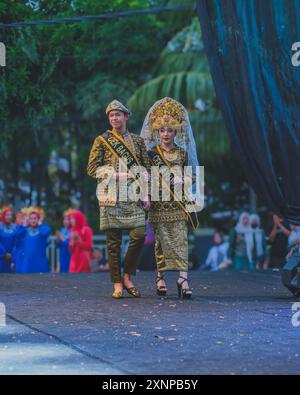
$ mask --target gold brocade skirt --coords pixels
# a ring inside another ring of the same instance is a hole
[[[141,227],[145,226],[145,213],[143,209],[137,203],[117,202],[116,206],[112,207],[109,206],[105,207],[99,207],[100,211],[100,230],[102,231],[112,229],[127,229],[127,230]]]
[[[156,239],[155,244],[155,252],[157,267],[157,271],[188,271],[188,228],[185,219],[180,221],[168,222],[153,223],[152,226],[155,232]]]

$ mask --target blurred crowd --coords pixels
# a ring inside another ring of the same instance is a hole
[[[47,254],[48,240],[52,231],[50,226],[44,223],[44,212],[42,208],[38,207],[23,208],[19,212],[15,213],[12,207],[6,206],[1,209],[0,214],[0,273],[45,273],[49,271],[49,264]],[[108,270],[108,265],[101,249],[97,248],[92,249],[93,241],[93,234],[92,229],[88,226],[85,215],[79,210],[70,209],[65,212],[63,216],[63,227],[55,232],[56,238],[56,245],[59,250],[59,260],[57,271],[62,272],[92,272]]]
[[[244,212],[240,215],[236,225],[230,231],[227,236],[217,229],[213,237],[213,245],[209,250],[205,262],[196,262],[198,257],[194,257],[195,262],[191,262],[191,268],[196,268],[200,265],[202,269],[214,271],[223,269],[246,270],[276,268],[280,268],[284,265],[294,249],[300,242],[300,227],[291,224],[281,218],[277,215],[273,215],[271,226],[265,231],[262,227],[259,215]],[[0,273],[44,273],[49,271],[49,264],[47,255],[48,239],[52,232],[51,227],[44,222],[44,212],[42,208],[34,206],[22,209],[16,214],[11,206],[5,206],[0,211]],[[54,231],[58,253],[57,272],[65,273],[70,272],[100,272],[109,270],[105,248],[93,247],[93,231],[88,225],[85,215],[79,210],[69,209],[63,213],[62,226],[59,230]],[[147,222],[145,243],[140,257],[138,266],[140,270],[155,270],[155,256],[154,252],[155,240],[155,234]]]
[[[240,215],[236,226],[230,230],[228,238],[223,236],[222,232],[216,230],[214,236],[214,244],[210,249],[203,268],[214,271],[226,268],[231,268],[236,270],[247,269],[245,270],[276,268],[282,268],[293,251],[291,250],[300,243],[300,227],[291,224],[274,214],[272,218],[271,228],[266,232],[262,227],[259,215],[245,212]]]

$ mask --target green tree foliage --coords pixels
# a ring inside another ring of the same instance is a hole
[[[152,71],[155,62],[169,37],[168,17],[148,14],[148,16],[112,19],[105,21],[73,23],[0,30],[0,41],[5,42],[7,49],[7,67],[0,69],[0,107],[1,134],[0,147],[1,157],[5,164],[0,170],[0,179],[5,182],[4,200],[17,204],[19,198],[24,201],[25,196],[19,186],[23,183],[28,186],[31,192],[37,193],[37,203],[44,201],[53,213],[71,204],[69,198],[71,192],[76,191],[81,194],[81,207],[88,213],[90,207],[96,208],[95,187],[94,182],[85,176],[87,158],[93,139],[108,127],[104,111],[108,102],[115,98],[125,102],[134,92],[138,85],[144,82]],[[92,0],[39,0],[36,8],[28,6],[27,1],[1,0],[0,5],[0,16],[3,23],[96,14],[161,6],[163,2],[155,1],[117,0],[112,2],[107,0],[96,1]],[[68,174],[48,168],[50,154],[55,150],[60,156],[69,160],[71,165]],[[53,183],[59,181],[59,197]],[[91,218],[97,223],[97,211]],[[27,198],[27,203],[31,203],[31,195]]]
[[[162,52],[155,67],[155,76],[138,88],[129,100],[128,105],[135,110],[141,113],[148,108],[159,98],[166,96],[174,97],[185,105],[189,112],[197,144],[200,157],[207,163],[215,155],[223,155],[229,152],[229,147],[227,135],[220,112],[216,105],[215,93],[209,70],[207,59],[204,50],[199,22],[197,18],[193,18],[192,23],[183,29],[172,38]]]
[[[0,29],[0,41],[6,43],[7,55],[7,66],[0,69],[0,153],[1,157],[0,178],[4,184],[4,196],[0,197],[0,203],[11,202],[17,207],[34,202],[46,204],[49,219],[53,222],[66,207],[78,203],[87,214],[94,229],[98,229],[98,214],[94,182],[86,174],[86,165],[90,148],[94,138],[107,129],[108,125],[104,111],[108,102],[115,98],[129,103],[135,113],[129,124],[130,130],[139,133],[142,121],[150,105],[160,97],[170,95],[182,101],[189,110],[196,135],[201,161],[219,163],[229,148],[221,117],[218,109],[205,55],[198,20],[193,18],[194,10],[183,12],[104,20],[95,22],[84,22],[10,29]],[[77,0],[48,0],[30,1],[4,0],[0,0],[0,17],[2,23],[38,20],[104,13],[180,4],[196,4],[193,0]],[[48,160],[56,156],[64,158],[71,164],[64,172]],[[216,176],[211,178],[214,194],[221,177]],[[219,159],[213,162],[217,154]]]

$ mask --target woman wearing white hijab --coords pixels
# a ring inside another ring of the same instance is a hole
[[[253,235],[254,249],[254,253],[255,257],[253,259],[255,265],[257,269],[263,269],[266,258],[266,236],[264,230],[260,227],[261,223],[260,218],[257,214],[252,214],[250,217],[250,224],[252,229]]]
[[[246,269],[254,269],[253,258],[253,250],[254,246],[253,237],[253,233],[250,224],[250,215],[245,212],[240,215],[239,220],[236,226],[231,231],[229,237],[229,248],[228,255],[232,262],[232,267],[237,270]]]

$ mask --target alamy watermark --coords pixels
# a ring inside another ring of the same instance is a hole
[[[6,308],[4,303],[0,303],[0,328],[6,326]]]
[[[1,67],[5,67],[6,65],[6,48],[4,43],[0,42],[0,65]]]
[[[292,46],[292,51],[295,53],[292,56],[291,61],[293,66],[295,67],[299,67],[300,65],[300,42],[294,42]]]
[[[293,303],[292,307],[292,311],[293,315],[292,314],[291,322],[293,327],[300,327],[300,302],[295,302],[297,303]]]
[[[113,166],[109,165],[99,167],[96,173],[96,177],[98,181],[97,189],[96,193],[99,203],[112,202],[117,200],[123,202],[134,202],[143,201],[149,196],[152,202],[160,201],[165,202],[175,201],[184,202],[185,208],[188,212],[196,211],[199,212],[204,208],[204,166],[198,166],[194,167],[190,166],[180,167],[182,166],[173,166],[169,168],[168,166],[152,166],[150,173],[144,166],[135,166],[128,169],[127,164],[127,160],[119,160],[118,173],[115,170]]]

